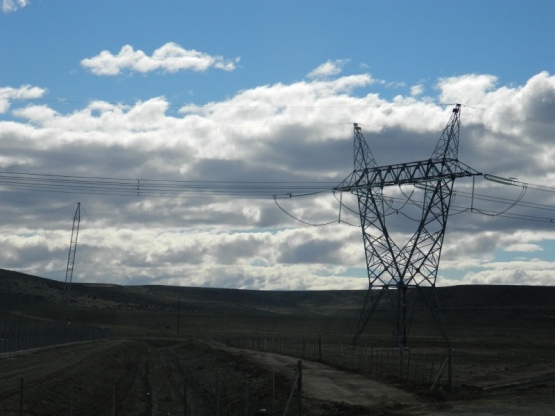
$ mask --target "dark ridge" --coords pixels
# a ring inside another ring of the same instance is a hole
[[[74,283],[71,287],[69,306],[72,322],[108,326],[127,334],[134,328],[147,328],[157,334],[163,331],[170,333],[176,330],[178,311],[181,327],[190,331],[245,331],[259,328],[260,332],[284,331],[325,334],[352,334],[357,324],[366,291],[362,290],[300,291],[272,291],[152,285],[136,286],[90,283]],[[555,319],[555,287],[547,286],[468,285],[437,288],[437,292],[443,316],[449,328],[482,327],[493,324],[509,326],[517,324],[525,326],[530,322],[552,323]],[[22,319],[60,320],[62,314],[64,286],[62,282],[8,270],[0,269],[0,319],[4,321]],[[391,323],[388,301],[383,299],[367,327],[373,331],[387,328]],[[417,305],[414,324],[427,328],[435,328],[429,312],[421,300]]]

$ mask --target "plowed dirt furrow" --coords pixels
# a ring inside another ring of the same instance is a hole
[[[142,349],[132,342],[112,341],[101,344],[97,343],[86,346],[82,345],[60,348],[0,361],[0,371],[10,369],[0,381],[0,410],[4,411],[19,407],[20,391],[20,380],[24,378],[24,408],[26,413],[35,415],[66,414],[71,407],[76,414],[90,415],[95,414],[111,414],[113,386],[127,385],[136,372],[134,365]],[[126,397],[122,391],[119,397]]]
[[[174,360],[171,359],[170,353],[167,348],[160,348],[153,351],[150,358],[149,373],[149,378],[156,383],[150,383],[151,390],[150,394],[152,406],[152,414],[161,415],[167,414],[180,408],[183,409],[184,404],[183,395],[183,382],[178,375],[179,371],[179,367]]]

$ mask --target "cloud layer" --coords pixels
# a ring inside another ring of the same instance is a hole
[[[340,219],[340,196],[332,193],[278,200],[288,216],[274,204],[271,183],[325,182],[338,183],[353,170],[352,149],[353,122],[359,123],[379,165],[428,159],[449,117],[453,105],[438,104],[463,103],[459,159],[479,171],[550,187],[553,178],[554,152],[555,76],[542,71],[520,86],[503,86],[494,75],[470,74],[436,80],[435,96],[426,95],[423,86],[414,86],[407,94],[385,100],[373,90],[376,80],[368,73],[341,75],[342,61],[328,61],[297,82],[265,85],[243,90],[224,100],[203,105],[183,105],[177,114],[168,111],[173,104],[163,95],[124,105],[95,99],[65,114],[39,100],[47,95],[45,86],[0,87],[0,112],[6,116],[0,123],[1,171],[116,178],[191,181],[228,181],[231,189],[238,181],[258,182],[268,190],[254,198],[212,194],[186,194],[173,198],[125,197],[114,195],[81,195],[62,192],[29,192],[23,187],[4,187],[0,209],[8,220],[1,227],[2,252],[0,258],[3,267],[60,279],[64,274],[75,201],[81,201],[84,208],[74,279],[121,283],[153,283],[265,289],[362,289],[367,283],[361,234],[353,196],[343,195]],[[506,186],[481,179],[459,181],[445,240],[439,282],[443,284],[478,283],[552,284],[553,262],[547,257],[555,238],[555,229],[548,219],[555,216],[555,201],[549,188],[538,190]],[[124,70],[144,72],[154,71],[203,70],[212,67],[233,71],[236,62],[183,49],[170,42],[149,56],[126,46],[116,56],[106,51],[82,63],[98,75],[117,75]],[[417,227],[417,192],[407,187],[386,190],[391,231],[401,241],[407,240]],[[513,218],[497,214],[508,208]],[[305,224],[334,223],[319,228]],[[507,262],[498,260],[510,252],[512,256]]]

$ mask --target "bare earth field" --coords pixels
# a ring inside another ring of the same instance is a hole
[[[0,415],[19,415],[22,378],[25,415],[199,415],[229,415],[282,414],[291,389],[298,358],[234,348],[213,340],[225,335],[303,338],[320,338],[325,342],[349,342],[357,321],[364,292],[266,292],[194,288],[130,287],[79,284],[72,287],[71,322],[77,324],[94,324],[112,329],[113,339],[54,348],[0,359]],[[428,386],[367,377],[320,363],[303,360],[303,415],[553,415],[555,407],[555,287],[466,286],[440,289],[439,295],[454,352],[454,390],[449,392],[443,387],[431,392]],[[54,320],[60,316],[61,283],[7,271],[0,271],[0,318],[43,321]],[[442,341],[434,325],[424,312],[415,316],[410,348],[417,349],[442,346]],[[378,311],[369,323],[362,341],[365,345],[387,346],[390,341],[390,324],[386,309]],[[294,396],[289,414],[296,416],[298,403]]]

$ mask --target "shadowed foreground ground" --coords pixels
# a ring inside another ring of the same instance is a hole
[[[252,414],[271,407],[272,373],[274,382],[274,406],[280,415],[289,393],[297,359],[239,350],[218,343],[201,341],[224,336],[256,336],[290,338],[321,338],[324,342],[348,344],[356,324],[364,292],[352,291],[313,292],[269,292],[152,286],[130,287],[79,284],[73,286],[70,316],[73,324],[92,324],[111,328],[114,340],[53,349],[17,357],[0,359],[0,415],[19,414],[21,378],[24,378],[24,401],[27,415],[67,414],[70,408],[78,415],[111,414],[112,410],[119,415],[183,414],[184,405],[194,415],[217,414]],[[374,414],[425,415],[504,414],[549,415],[555,406],[555,288],[496,286],[462,286],[438,290],[454,352],[454,392],[448,393],[443,389],[432,393],[423,386],[399,385],[400,391],[365,378],[307,361],[303,405],[307,415],[361,415]],[[6,271],[0,271],[0,312],[3,320],[49,321],[60,318],[62,283]],[[418,309],[411,334],[411,348],[442,348],[443,342],[426,309]],[[380,347],[390,347],[391,326],[387,309],[381,307],[369,323],[360,343]]]

